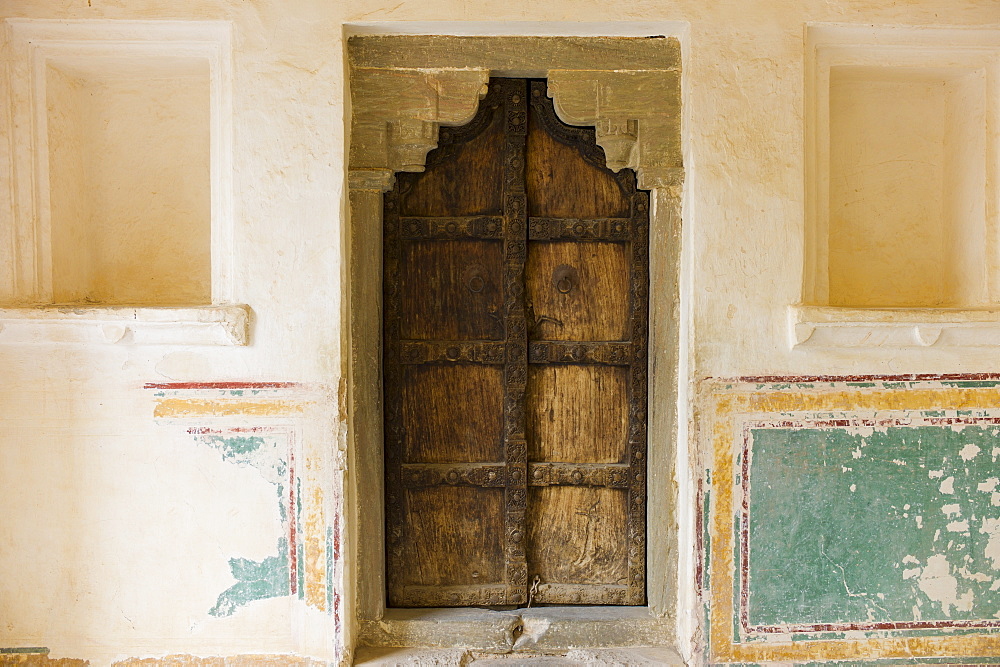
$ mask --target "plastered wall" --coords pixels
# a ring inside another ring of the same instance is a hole
[[[701,415],[716,410],[716,399],[693,388],[702,377],[1000,373],[996,355],[971,347],[792,348],[786,307],[801,300],[805,222],[804,30],[807,22],[969,27],[997,26],[1000,16],[992,0],[931,0],[892,4],[862,0],[714,3],[692,0],[640,0],[629,3],[432,0],[426,1],[202,0],[175,4],[148,0],[0,0],[0,17],[62,20],[225,21],[232,25],[232,301],[253,308],[250,346],[184,346],[39,342],[0,344],[0,647],[48,649],[50,658],[77,658],[96,664],[172,655],[208,657],[274,654],[279,661],[345,661],[353,651],[350,545],[341,545],[347,428],[344,406],[345,180],[345,30],[426,31],[418,22],[453,22],[456,34],[634,34],[673,32],[683,48],[685,187],[682,268],[683,370],[679,398],[687,427],[677,450],[679,596],[677,609],[679,650],[692,661],[739,656],[718,647],[706,654],[705,597],[695,573],[706,551],[696,526],[715,520],[696,505],[697,488],[716,451]],[[0,173],[0,230],[7,235],[18,188],[4,159]],[[0,243],[0,271],[9,285],[16,243]],[[8,96],[0,123],[6,151],[16,130]],[[870,657],[876,649],[862,646],[838,657]],[[957,409],[952,395],[927,408]]]

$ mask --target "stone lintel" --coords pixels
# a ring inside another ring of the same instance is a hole
[[[508,38],[444,36],[352,36],[348,51],[352,69],[351,88],[353,110],[350,170],[423,171],[427,153],[436,147],[439,125],[464,125],[475,115],[490,75],[547,76],[558,116],[571,125],[595,125],[598,144],[604,148],[609,168],[616,172],[627,166],[637,170],[641,188],[668,187],[678,194],[682,178],[682,160],[680,140],[680,45],[676,38],[657,37],[637,38],[512,37]]]
[[[469,69],[469,63],[508,76],[543,76],[545,71],[559,69],[665,70],[680,71],[681,55],[679,40],[672,36],[631,37],[506,36],[501,39],[491,36],[393,35],[367,35],[349,37],[349,62],[352,67],[391,69],[408,68],[424,70],[437,69]]]

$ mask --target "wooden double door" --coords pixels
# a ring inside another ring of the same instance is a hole
[[[384,201],[384,381],[387,603],[397,607],[458,606],[514,607],[529,604],[641,604],[645,603],[646,445],[648,274],[648,194],[636,190],[634,173],[608,171],[592,128],[573,128],[557,120],[543,80],[492,79],[476,118],[463,128],[441,128],[440,143],[421,174],[401,174]]]

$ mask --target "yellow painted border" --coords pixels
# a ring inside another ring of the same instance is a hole
[[[752,662],[828,660],[865,660],[884,658],[977,657],[1000,655],[1000,635],[971,634],[939,637],[887,637],[862,640],[808,640],[800,642],[739,644],[732,642],[734,577],[733,563],[734,471],[735,455],[739,445],[734,438],[737,417],[744,415],[758,415],[762,413],[869,411],[995,409],[1000,407],[1000,388],[898,388],[870,387],[846,388],[842,385],[792,390],[756,390],[757,385],[726,385],[719,382],[710,389],[712,454],[713,501],[709,521],[711,537],[710,642],[709,650],[712,662]]]
[[[302,401],[265,399],[257,400],[201,399],[169,398],[159,400],[154,410],[154,417],[158,418],[239,416],[244,417],[278,417],[302,414],[311,403]]]
[[[327,612],[327,550],[326,529],[328,524],[325,515],[323,493],[322,487],[314,486],[305,494],[303,506],[303,524],[304,534],[303,538],[305,558],[304,597],[308,605]]]

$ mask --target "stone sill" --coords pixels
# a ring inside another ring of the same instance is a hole
[[[381,620],[361,620],[360,645],[372,648],[404,647],[451,648],[498,653],[529,651],[554,653],[586,648],[661,647],[669,651],[675,638],[673,619],[655,617],[648,607],[591,606],[587,607],[564,607],[555,606],[503,611],[475,608],[386,609]]]
[[[684,661],[674,650],[660,648],[639,647],[635,648],[601,649],[576,649],[555,654],[549,654],[533,652],[496,654],[459,649],[420,649],[406,648],[368,649],[362,648],[358,650],[353,664],[369,667],[395,667],[414,665],[434,665],[442,667],[490,666],[499,667],[533,667],[537,665],[562,665],[566,666],[595,665],[685,665]]]
[[[1000,307],[964,308],[863,308],[793,305],[789,307],[790,338],[793,347],[836,347],[859,348],[899,347],[1000,347]]]
[[[163,345],[216,345],[237,346],[248,345],[250,310],[247,305],[216,305],[185,307],[92,306],[75,304],[0,308],[0,343],[73,343]]]

